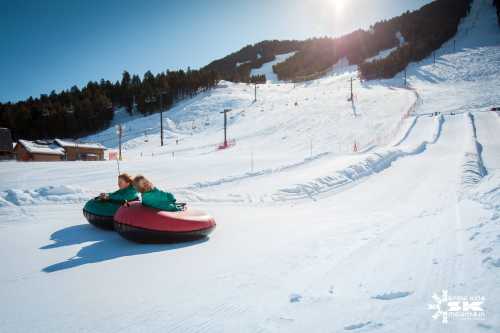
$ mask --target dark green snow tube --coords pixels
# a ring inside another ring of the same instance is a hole
[[[138,200],[137,193],[133,187],[128,187],[109,194],[109,199],[105,200],[95,198],[88,201],[83,208],[83,214],[88,221],[90,223],[99,228],[103,229],[112,230],[114,222],[113,217],[116,212],[119,208],[122,205],[126,202],[134,201]]]

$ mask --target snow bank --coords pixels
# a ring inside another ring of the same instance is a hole
[[[45,204],[52,203],[64,204],[65,203],[80,203],[88,200],[93,196],[91,192],[86,191],[79,187],[61,185],[59,186],[48,186],[39,188],[32,190],[11,189],[1,192],[0,193],[0,207],[4,207],[12,205],[20,206]]]
[[[471,194],[472,198],[481,203],[488,209],[493,209],[496,213],[496,218],[500,218],[500,173],[496,171],[496,173],[486,176],[485,181],[480,183],[474,190]]]
[[[6,200],[1,197],[0,198],[0,208],[9,207],[13,206],[12,205],[12,203]]]
[[[424,141],[417,145],[398,148],[394,147],[380,150],[366,154],[366,158],[341,170],[336,171],[332,174],[316,178],[306,183],[300,184],[287,188],[281,189],[272,195],[273,200],[278,201],[285,201],[309,198],[314,199],[314,196],[350,185],[359,180],[389,168],[393,162],[400,158],[422,153],[426,148],[428,144],[434,144],[439,139],[441,132],[444,119],[443,115],[435,118],[436,126],[431,141]]]
[[[328,152],[325,152],[312,157],[306,158],[304,160],[275,168],[270,168],[253,172],[248,172],[243,174],[231,176],[224,177],[216,180],[211,180],[202,182],[198,182],[192,185],[189,189],[198,189],[221,185],[228,183],[236,182],[242,180],[254,177],[287,171],[295,168],[300,167],[310,162],[315,161],[321,158],[332,154]]]
[[[467,188],[480,182],[483,177],[487,174],[487,172],[482,159],[482,146],[477,139],[476,126],[475,128],[474,116],[469,112],[467,117],[464,118],[467,123],[467,131],[465,147],[464,161],[462,166],[463,170],[462,175],[462,184]]]

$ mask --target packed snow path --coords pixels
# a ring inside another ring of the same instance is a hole
[[[114,188],[115,162],[0,163],[0,283],[0,297],[4,304],[0,318],[0,331],[160,332],[496,332],[500,331],[500,145],[500,114],[485,110],[500,103],[500,36],[494,11],[488,1],[475,0],[471,15],[460,25],[456,53],[444,44],[435,66],[429,59],[409,67],[410,82],[422,97],[417,116],[406,119],[393,139],[359,153],[343,153],[331,147],[331,142],[351,145],[353,138],[367,132],[364,142],[370,142],[373,136],[392,131],[405,109],[415,101],[407,90],[394,88],[395,81],[371,83],[358,99],[367,112],[357,119],[345,111],[339,99],[335,122],[327,123],[320,96],[330,88],[344,86],[347,76],[325,78],[295,89],[290,85],[265,85],[261,107],[277,106],[273,112],[247,112],[243,119],[233,118],[233,130],[240,136],[236,146],[226,151],[217,152],[212,149],[221,130],[214,125],[188,133],[192,122],[174,110],[172,132],[185,140],[186,156],[171,158],[169,149],[165,153],[137,134],[128,141],[130,158],[121,168],[132,173],[142,172],[214,215],[219,225],[209,239],[185,244],[149,246],[129,243],[114,233],[98,230],[86,223],[81,213],[83,202],[101,190]],[[485,320],[455,320],[443,325],[426,306],[433,302],[432,295],[445,289],[452,295],[484,296]],[[231,95],[238,94],[239,87],[228,87],[185,103],[180,107],[201,114],[201,105],[248,103]],[[303,94],[299,105],[317,92],[317,101],[299,110],[300,120],[295,120],[277,105]],[[304,135],[317,129],[312,155]],[[130,126],[142,124],[155,125],[153,117],[130,121]],[[256,158],[253,173],[249,167],[251,150],[267,158]],[[398,106],[387,112],[378,109],[393,103]],[[107,141],[110,130],[95,136]],[[313,120],[302,114],[307,111],[321,120]]]

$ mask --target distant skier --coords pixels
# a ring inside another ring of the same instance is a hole
[[[136,190],[141,193],[142,199],[142,204],[148,207],[158,209],[164,211],[169,211],[173,212],[182,210],[182,205],[178,204],[173,194],[168,192],[162,191],[155,187],[152,182],[147,179],[141,175],[134,177],[133,184]]]

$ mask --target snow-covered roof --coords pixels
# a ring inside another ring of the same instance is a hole
[[[66,148],[66,147],[79,148],[99,149],[105,149],[105,148],[102,144],[98,143],[80,143],[73,141],[59,139],[55,139],[55,142],[60,146]]]
[[[53,144],[45,145],[47,144],[40,144],[32,141],[26,140],[22,140],[22,138],[19,142],[28,152],[36,154],[58,155],[65,155],[63,148]]]

